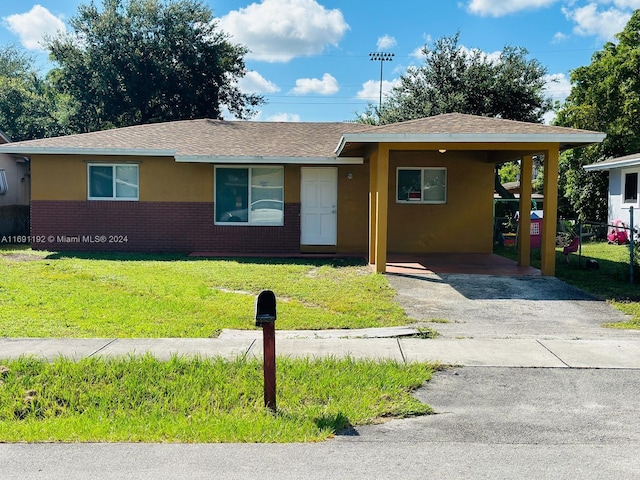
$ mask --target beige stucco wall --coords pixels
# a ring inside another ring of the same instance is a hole
[[[139,201],[192,202],[213,202],[214,165],[205,163],[177,163],[173,158],[151,157],[108,157],[104,156],[92,157],[65,155],[45,156],[36,154],[32,158],[33,200],[87,200],[87,164],[94,162],[117,163],[139,163]],[[296,203],[300,202],[300,167],[295,165],[286,165],[285,170],[285,201]]]
[[[494,164],[485,162],[485,154],[477,152],[451,151],[442,154],[432,151],[423,152],[419,151],[405,152],[391,151],[390,156],[388,227],[388,251],[408,253],[466,252],[491,253],[493,245],[493,214],[492,203],[494,188],[493,174]],[[396,173],[398,167],[447,167],[447,204],[409,204],[396,202]]]
[[[91,157],[64,155],[48,156],[34,155],[31,160],[32,166],[32,195],[34,200],[87,200],[87,164],[93,162],[120,163],[139,163],[139,201],[188,202],[211,202],[213,198],[213,166],[209,164],[177,164],[173,158],[149,157],[134,158],[128,157]]]
[[[346,253],[353,252],[366,253],[368,248],[369,194],[369,164],[364,165],[338,166],[338,224],[337,233],[338,251]]]
[[[492,230],[493,164],[485,161],[484,154],[477,152],[449,152],[442,154],[432,151],[418,151],[406,152],[392,151],[390,155],[389,189],[388,252],[492,252]],[[214,168],[213,164],[177,163],[173,158],[143,157],[135,159],[140,165],[140,201],[155,202],[213,202]],[[82,201],[87,199],[87,163],[94,162],[124,163],[133,161],[130,157],[109,157],[47,156],[35,155],[31,158],[32,200],[71,200]],[[366,252],[368,248],[369,196],[369,162],[362,165],[338,166],[338,252]],[[396,204],[396,168],[413,167],[447,167],[447,203],[443,205]],[[300,165],[285,165],[285,203],[300,203]]]

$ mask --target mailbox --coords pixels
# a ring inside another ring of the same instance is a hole
[[[275,322],[277,316],[276,311],[276,298],[274,293],[270,290],[261,291],[256,298],[255,307],[255,316],[256,326],[262,326],[263,324]]]

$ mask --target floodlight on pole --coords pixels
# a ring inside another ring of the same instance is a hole
[[[386,61],[392,61],[395,54],[388,52],[373,52],[369,54],[371,61],[380,61],[380,77],[379,102],[378,115],[380,115],[381,103],[382,99],[383,79],[383,63]]]

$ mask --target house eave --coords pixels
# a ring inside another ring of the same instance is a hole
[[[364,163],[363,157],[298,157],[276,156],[243,156],[207,155],[176,155],[174,160],[178,163],[200,163],[223,164],[293,164],[316,165],[360,165]]]
[[[172,157],[177,153],[173,150],[163,149],[155,149],[135,148],[129,149],[115,148],[71,147],[14,147],[10,144],[0,146],[0,153],[5,153],[29,156],[42,154],[51,155],[81,155],[104,156],[126,156],[167,157]]]
[[[585,171],[605,171],[617,168],[631,167],[640,165],[640,157],[632,159],[628,159],[621,161],[615,162],[611,162],[604,164],[600,164],[598,163],[587,165],[583,167]]]
[[[607,135],[603,133],[585,133],[565,134],[561,133],[537,134],[497,134],[485,133],[451,134],[444,133],[440,134],[406,134],[400,133],[382,134],[353,133],[355,134],[343,134],[335,151],[338,157],[342,152],[348,143],[425,143],[458,144],[473,143],[500,144],[521,144],[525,143],[540,144],[557,143],[564,149],[574,148],[594,143],[601,143]]]

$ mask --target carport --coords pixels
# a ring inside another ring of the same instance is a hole
[[[556,234],[559,152],[601,142],[606,134],[591,131],[453,113],[378,127],[373,131],[344,134],[336,151],[338,156],[362,155],[369,166],[369,237],[368,260],[376,272],[383,273],[394,267],[394,254],[403,254],[431,261],[431,266],[440,256],[439,264],[461,262],[460,268],[474,269],[472,260],[484,259],[485,270],[493,262],[498,270],[498,260],[491,256],[493,245],[493,224],[489,219],[493,197],[495,165],[515,160],[520,162],[520,211],[529,211],[531,202],[533,156],[544,158],[544,212],[541,248],[541,274],[555,275],[555,238]],[[445,195],[436,202],[422,201],[429,186],[423,182],[415,197],[400,197],[400,171],[443,170]],[[518,268],[528,269],[530,265],[530,240],[528,235],[522,235],[518,243]],[[519,215],[519,232],[530,232],[530,215]],[[471,225],[470,232],[465,232],[465,225]]]

